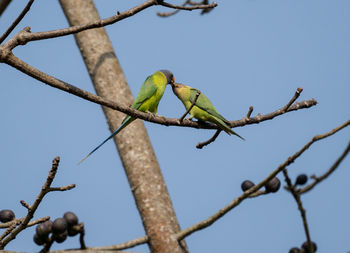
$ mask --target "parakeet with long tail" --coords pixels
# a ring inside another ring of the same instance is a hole
[[[158,105],[162,97],[165,90],[167,84],[174,84],[174,77],[171,71],[167,70],[160,70],[147,77],[142,85],[138,94],[132,106],[133,109],[138,110],[144,112],[148,112],[156,114],[157,112]],[[82,162],[98,149],[105,143],[110,139],[116,135],[129,124],[137,118],[135,118],[130,116],[126,116],[122,122],[119,128],[115,131],[106,139],[78,163],[79,164]]]
[[[244,140],[246,140],[231,129],[229,125],[229,121],[222,116],[218,112],[209,99],[201,92],[194,105],[190,111],[190,119],[195,118],[201,121],[208,121],[213,123],[218,126],[221,130],[225,131],[229,135],[233,134]],[[174,83],[170,85],[172,85],[172,89],[174,93],[182,102],[187,110],[190,108],[197,95],[198,90],[183,84]]]

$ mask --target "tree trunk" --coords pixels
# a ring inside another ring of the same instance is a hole
[[[114,139],[126,173],[138,209],[141,216],[146,233],[149,239],[149,245],[151,252],[158,253],[170,253],[185,252],[185,245],[181,246],[174,236],[180,229],[160,168],[146,130],[142,121],[136,120],[121,132]],[[93,83],[97,94],[100,96],[128,105],[132,104],[133,98],[123,72],[104,28],[99,28],[81,32],[75,35],[76,42],[80,50]],[[95,6],[92,0],[60,0],[61,6],[71,26],[88,23],[100,19]],[[111,132],[117,128],[125,116],[123,113],[103,107],[104,112]]]

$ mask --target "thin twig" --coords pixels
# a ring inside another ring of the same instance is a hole
[[[39,253],[45,253],[49,252],[51,247],[54,242],[54,239],[52,234],[48,239],[47,238],[43,248],[41,249]]]
[[[169,12],[157,12],[157,15],[161,17],[169,17],[179,12],[180,10],[179,9]]]
[[[48,39],[65,36],[73,34],[90,29],[105,27],[105,26],[110,25],[134,15],[143,10],[156,5],[162,5],[171,8],[177,9],[181,8],[181,6],[174,5],[162,2],[158,0],[148,0],[126,11],[117,14],[113,16],[108,18],[95,21],[87,24],[79,25],[61,29],[43,32],[30,32],[30,28],[26,31],[19,34],[15,36],[8,41],[7,46],[10,50],[19,45],[23,45],[27,43],[32,41]],[[205,6],[213,8],[218,5],[215,2],[210,5],[205,5],[189,7],[183,7],[181,9],[190,11],[196,9],[201,9]]]
[[[305,233],[307,240],[307,241],[309,247],[308,248],[312,251],[307,253],[313,253],[313,247],[311,239],[308,225],[306,216],[306,212],[305,208],[304,208],[301,200],[300,195],[297,191],[294,185],[293,185],[286,169],[284,168],[282,171],[284,175],[287,186],[292,195],[297,203],[298,207],[298,209],[302,218]]]
[[[27,224],[27,227],[30,227],[36,225],[40,223],[42,223],[50,219],[50,216],[46,216],[46,217],[39,218],[39,219],[32,221]]]
[[[50,187],[48,191],[65,191],[70,190],[74,188],[75,188],[76,185],[75,184],[71,184],[66,186],[60,187]]]
[[[164,2],[160,2],[159,4],[163,6],[175,9],[184,10],[190,11],[198,9],[204,9],[215,8],[218,4],[216,2],[210,3],[212,4],[202,5],[196,5],[188,6],[180,5],[176,5]]]
[[[0,3],[0,17],[10,3],[12,1],[10,0],[1,0]]]
[[[10,225],[0,237],[0,242],[7,236],[16,228],[16,224],[14,223]]]
[[[207,0],[202,0],[201,2],[197,2],[189,0],[185,1],[188,2],[189,5],[195,5],[208,4],[209,1]]]
[[[254,193],[249,195],[249,198],[253,198],[263,195],[269,194],[269,192],[267,192],[264,190],[259,190]]]
[[[186,119],[185,118],[181,124],[178,119],[165,118],[160,116],[155,116],[149,113],[145,113],[137,110],[135,110],[128,106],[124,106],[105,98],[98,96],[55,78],[31,66],[15,56],[11,53],[2,57],[1,52],[0,53],[0,59],[11,66],[28,75],[52,87],[59,89],[87,100],[124,113],[136,118],[168,126],[173,126],[190,127],[200,129],[217,129],[216,125],[208,123],[200,123]],[[278,110],[265,115],[260,115],[247,119],[245,117],[240,120],[230,121],[230,128],[253,124],[257,124],[263,121],[272,119],[285,113],[282,108]],[[311,107],[316,105],[317,101],[313,99],[295,103],[286,111],[288,112]]]
[[[296,160],[302,154],[314,143],[320,140],[328,137],[332,135],[341,130],[350,124],[350,119],[348,121],[328,132],[324,134],[315,136],[305,145],[301,149],[291,156],[284,162],[277,167],[274,171],[263,180],[259,183],[243,193],[243,194],[235,199],[229,204],[207,219],[200,222],[190,227],[183,230],[177,234],[177,239],[180,241],[191,234],[195,232],[203,229],[209,226],[222,217],[235,207],[237,206],[244,200],[256,192],[280,172]]]
[[[87,248],[85,242],[84,238],[85,234],[85,232],[84,223],[80,223],[79,226],[80,224],[80,235],[79,240],[81,247],[79,248],[84,249],[86,249]]]
[[[281,113],[284,113],[288,111],[291,107],[291,106],[300,95],[303,89],[299,87],[296,91],[292,99],[281,109]],[[221,131],[217,130],[213,137],[208,140],[203,142],[199,142],[196,146],[196,148],[201,149],[205,146],[208,145],[216,140]],[[250,106],[247,114],[245,118],[243,119],[247,121],[245,122],[250,122],[251,118],[250,118],[254,108],[252,107],[254,106]],[[262,117],[259,113],[256,118]],[[232,121],[231,124],[232,126]]]
[[[322,175],[319,177],[314,176],[312,177],[315,181],[308,185],[303,188],[298,189],[298,193],[301,194],[303,194],[309,191],[319,183],[323,181],[325,179],[336,170],[345,157],[349,154],[350,150],[350,141],[347,147],[342,154],[331,167],[331,168]]]
[[[28,11],[29,11],[32,4],[33,4],[34,0],[29,0],[27,4],[20,14],[7,30],[3,34],[0,38],[0,45],[3,42],[14,29],[24,17]]]
[[[61,158],[57,157],[52,161],[52,166],[50,170],[49,174],[40,192],[37,197],[32,206],[27,205],[29,206],[28,212],[26,216],[20,224],[7,236],[2,240],[0,242],[0,249],[2,249],[12,240],[16,237],[18,233],[19,233],[26,228],[28,224],[33,217],[36,210],[47,193],[50,192],[50,187],[54,179],[57,172],[58,167],[60,159]]]
[[[0,228],[7,228],[11,226],[12,224],[16,224],[17,225],[21,223],[24,219],[25,218],[19,218],[21,219],[17,219],[9,222],[4,223],[0,223]],[[43,217],[28,223],[27,226],[28,227],[30,227],[46,221],[50,219],[50,217],[48,216],[44,217]]]
[[[186,111],[181,117],[179,120],[180,123],[182,123],[187,114],[188,114],[196,103],[198,98],[201,93],[198,89],[197,92],[193,101],[192,100],[192,104],[190,106]]]
[[[298,88],[297,89],[293,97],[286,105],[286,106],[282,109],[285,113],[289,108],[296,100],[300,95],[303,90],[304,89],[300,87]]]
[[[187,0],[181,5],[172,5],[177,7],[175,11],[169,12],[157,12],[157,15],[161,17],[168,17],[173,15],[179,12],[181,9],[186,8],[186,10],[191,10],[191,8],[200,6],[201,8],[199,9],[203,9],[201,14],[204,14],[202,13],[207,12],[217,6],[217,3],[214,3],[216,4],[215,7],[213,2],[212,4],[205,3],[203,3],[208,1],[202,1],[202,3],[198,2],[194,2],[189,0]],[[193,7],[186,7],[186,5],[190,5]]]
[[[248,124],[254,124],[259,123],[261,119],[268,120],[272,119],[276,116],[276,112],[279,115],[292,111],[300,109],[300,105],[302,105],[305,101],[293,103],[299,97],[301,92],[302,92],[302,88],[298,88],[295,93],[292,99],[284,106],[280,109],[272,113],[264,115],[259,114],[255,117],[251,118],[250,115],[253,110],[253,107],[251,108],[250,107],[246,117],[243,118],[239,124],[237,124],[237,121],[231,121],[230,124],[231,128]],[[317,101],[313,99],[309,100],[306,101],[310,102],[313,101],[317,105]],[[251,112],[250,111],[252,108]]]
[[[140,245],[148,242],[148,238],[147,236],[143,236],[126,242],[124,243],[119,244],[110,246],[98,247],[90,247],[87,249],[102,250],[122,250],[134,247],[138,245]]]
[[[205,146],[209,145],[210,143],[214,142],[221,132],[223,130],[219,129],[215,132],[215,133],[209,140],[202,142],[197,143],[196,148],[201,149]]]
[[[22,206],[23,206],[29,210],[31,209],[31,207],[28,203],[23,200],[20,201],[20,202]]]
[[[253,106],[250,106],[246,116],[247,119],[250,119],[252,113],[254,108]]]

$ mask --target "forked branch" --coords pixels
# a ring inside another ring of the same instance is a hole
[[[22,200],[21,203],[27,210],[27,215],[23,218],[18,221],[14,221],[8,228],[3,235],[0,241],[0,249],[3,249],[11,240],[15,239],[18,234],[29,226],[49,219],[49,216],[30,223],[30,221],[33,217],[35,212],[46,194],[52,191],[60,191],[69,190],[75,187],[74,183],[65,187],[51,188],[51,185],[54,179],[57,172],[60,159],[61,158],[57,157],[53,161],[49,174],[41,190],[33,204],[30,206],[29,204]]]
[[[195,232],[203,229],[211,225],[241,203],[243,201],[256,192],[274,177],[292,163],[298,158],[313,144],[318,141],[326,138],[336,133],[346,127],[350,125],[350,119],[344,123],[330,131],[324,134],[315,136],[298,151],[288,158],[263,180],[259,183],[243,193],[243,194],[235,199],[229,204],[207,219],[200,222],[188,228],[183,230],[177,234],[178,241],[180,241],[191,234]]]

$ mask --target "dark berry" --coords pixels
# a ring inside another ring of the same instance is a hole
[[[39,236],[38,234],[34,234],[33,240],[36,244],[40,246],[41,245],[42,245],[46,242],[46,238],[44,237]]]
[[[278,191],[280,187],[281,184],[279,179],[276,177],[273,178],[269,181],[267,182],[265,186],[266,192],[271,193],[269,192],[273,192],[273,193]]]
[[[251,181],[250,180],[246,180],[242,182],[241,187],[241,188],[243,192],[248,190],[254,186],[256,185]]]
[[[39,235],[37,236],[43,237],[47,237],[48,235],[52,230],[53,222],[50,220],[48,220],[43,223],[39,224],[36,228],[36,233]]]
[[[11,220],[15,219],[15,215],[13,211],[11,210],[5,209],[0,211],[0,221],[4,223],[6,222],[13,221]]]
[[[71,227],[78,224],[78,217],[72,212],[67,212],[63,215],[65,216],[63,216],[67,223],[68,227]]]
[[[306,174],[301,174],[297,176],[296,180],[295,185],[304,185],[308,180],[308,178]]]
[[[61,243],[65,241],[67,237],[68,234],[66,230],[65,232],[64,232],[60,234],[55,234],[54,233],[53,238],[57,243]]]
[[[300,249],[296,247],[294,247],[290,249],[289,252],[290,253],[300,253]]]
[[[68,227],[68,236],[72,236],[70,237],[77,235],[80,231],[79,230],[74,228],[75,227]]]
[[[53,233],[57,235],[64,233],[67,229],[67,223],[65,219],[63,218],[58,218],[53,222],[52,231]]]
[[[308,242],[307,241],[303,243],[301,247],[305,252],[306,253],[307,253],[311,252],[309,248]],[[315,243],[311,241],[311,243],[313,246],[313,252],[316,252],[317,251],[317,247],[316,243]]]

